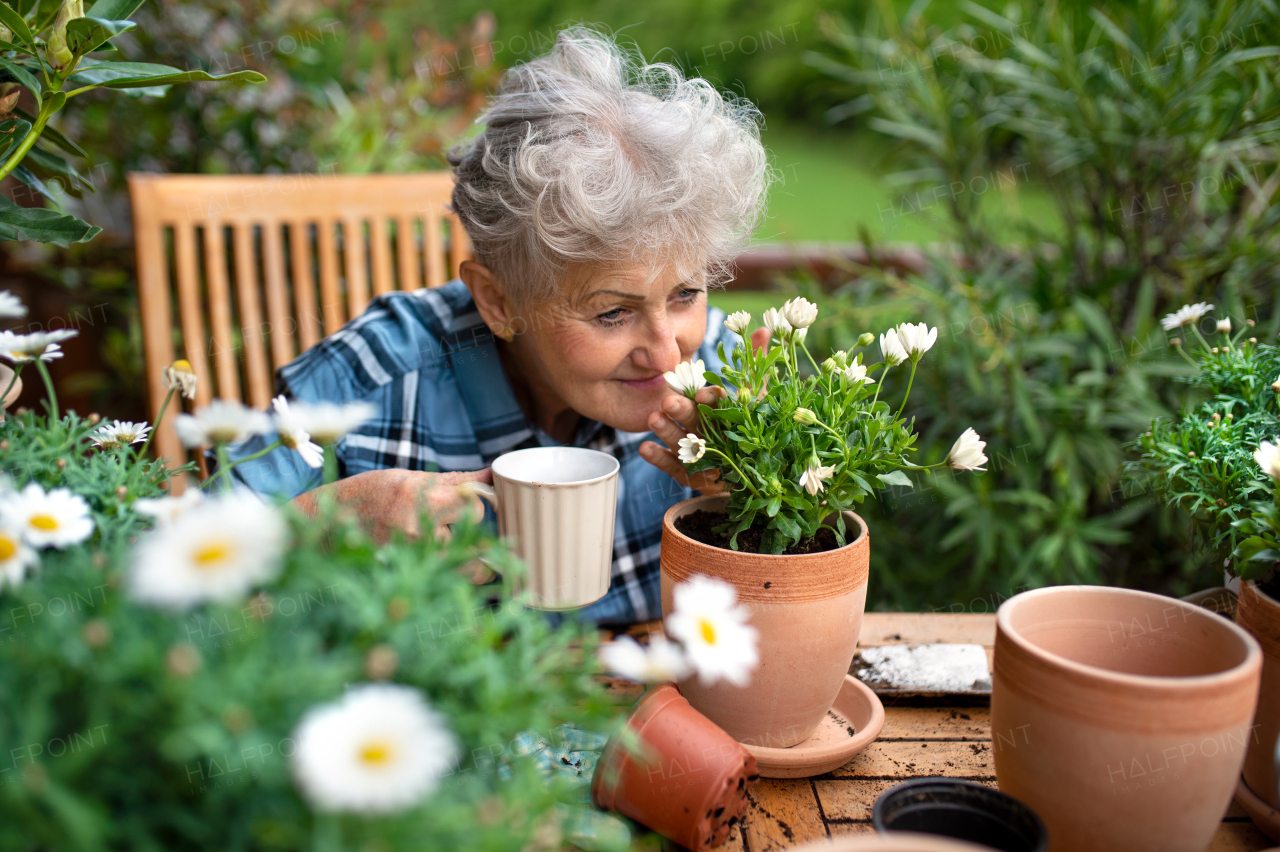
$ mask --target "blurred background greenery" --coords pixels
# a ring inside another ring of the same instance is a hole
[[[155,0],[137,14],[147,41],[119,39],[125,57],[218,71],[252,68],[270,78],[266,86],[173,88],[163,95],[95,100],[65,119],[64,129],[101,158],[92,171],[99,193],[67,206],[108,232],[71,250],[6,243],[2,286],[25,291],[38,313],[100,316],[85,350],[59,365],[59,382],[77,405],[143,419],[141,364],[125,175],[130,170],[182,172],[389,171],[442,168],[444,149],[467,134],[503,68],[546,51],[565,22],[601,23],[654,60],[673,62],[761,105],[765,140],[779,175],[760,243],[830,243],[823,263],[781,263],[770,277],[772,292],[718,292],[712,303],[757,311],[801,291],[825,308],[812,339],[831,349],[905,318],[937,325],[941,339],[922,365],[923,393],[912,394],[924,459],[940,458],[963,428],[973,424],[989,443],[990,470],[980,477],[937,477],[866,510],[874,532],[872,607],[985,612],[1023,587],[1062,582],[1105,582],[1180,593],[1221,582],[1220,566],[1159,501],[1121,487],[1125,445],[1152,422],[1198,400],[1157,321],[1185,301],[1213,301],[1237,322],[1255,321],[1259,340],[1276,338],[1280,156],[1280,34],[1275,6],[1262,0],[1016,3],[882,0],[717,0],[697,4],[667,0],[464,0],[446,5],[394,0]],[[890,243],[923,247],[906,267]],[[870,262],[853,262],[855,241],[870,248]]]

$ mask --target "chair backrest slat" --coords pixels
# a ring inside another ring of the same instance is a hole
[[[154,418],[167,392],[162,383],[162,370],[177,357],[186,357],[199,378],[196,406],[206,405],[216,395],[265,409],[274,390],[273,372],[363,311],[371,298],[392,291],[442,285],[470,254],[470,245],[447,205],[453,184],[451,174],[212,176],[135,174],[129,175],[138,262],[138,281],[151,411]],[[157,432],[156,448],[171,466],[187,460],[167,415]]]

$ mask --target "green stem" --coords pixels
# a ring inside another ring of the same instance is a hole
[[[219,465],[218,469],[205,484],[206,488],[210,487],[213,483],[237,465],[257,459],[282,446],[283,442],[278,440],[262,450],[231,462],[226,453],[225,445],[220,444],[215,447],[215,452],[217,456]]]
[[[1212,347],[1204,337],[1198,328],[1198,322],[1194,322],[1190,326],[1206,352],[1208,352]]]
[[[904,409],[910,394],[918,362],[917,360],[913,359],[912,362],[912,368],[907,388],[902,403],[898,412],[895,416],[895,420],[899,419]]]
[[[34,145],[38,138],[42,133],[52,113],[48,111],[48,101],[44,101],[34,123],[23,140],[0,168],[0,181],[8,176],[21,162]]]
[[[884,381],[887,374],[891,368],[886,361],[885,364],[885,369],[880,373],[881,379],[877,382],[877,386],[870,409],[874,409],[875,404],[877,403],[879,394],[881,389],[884,385]]]
[[[814,367],[817,374],[822,376],[822,370],[802,341],[800,346]]]
[[[330,444],[323,445],[323,480],[324,484],[329,484],[337,481],[339,477],[338,462],[334,445]]]
[[[155,434],[159,431],[160,425],[175,391],[175,387],[170,387],[158,412],[156,419],[148,436],[142,447],[138,453],[138,458],[145,458],[148,452]]]
[[[8,395],[16,383],[19,377],[21,371],[26,364],[22,362],[19,362],[14,365],[13,375],[8,385],[0,396],[0,402],[7,398]]]
[[[1192,358],[1187,354],[1182,346],[1175,347],[1179,353],[1187,362],[1198,370],[1200,369],[1200,365]]]
[[[33,360],[41,376],[45,386],[47,394],[47,404],[49,408],[50,416],[50,426],[60,420],[58,404],[56,393],[52,380],[47,368],[42,360],[38,356]]]
[[[749,479],[725,453],[713,448],[708,448],[708,451],[713,453],[724,459],[739,475],[743,482],[751,491],[754,496],[760,496],[758,491],[754,487]]]

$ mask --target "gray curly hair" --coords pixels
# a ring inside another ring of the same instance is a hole
[[[456,177],[451,204],[470,237],[478,260],[494,272],[513,301],[527,305],[551,298],[571,263],[607,267],[636,262],[653,265],[654,272],[675,265],[681,275],[704,275],[709,287],[728,278],[733,261],[763,216],[766,191],[774,175],[759,137],[760,112],[747,101],[724,96],[703,78],[686,79],[672,64],[651,64],[591,28],[575,27],[562,31],[549,55],[508,69],[489,108],[479,119],[486,129],[473,140],[448,152]]]

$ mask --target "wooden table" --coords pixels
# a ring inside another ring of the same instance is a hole
[[[831,836],[872,833],[871,808],[881,792],[906,779],[935,776],[959,778],[996,786],[988,705],[975,701],[964,706],[886,706],[886,723],[879,738],[848,764],[828,774],[807,779],[787,780],[763,779],[749,792],[750,804],[746,818],[721,849],[731,852],[768,852]],[[969,643],[985,645],[990,663],[995,631],[994,615],[931,613],[866,613],[861,629],[860,647],[908,643]],[[1207,852],[1251,852],[1270,848],[1274,845],[1254,827],[1240,807],[1233,803]],[[656,622],[636,632],[659,629]]]

